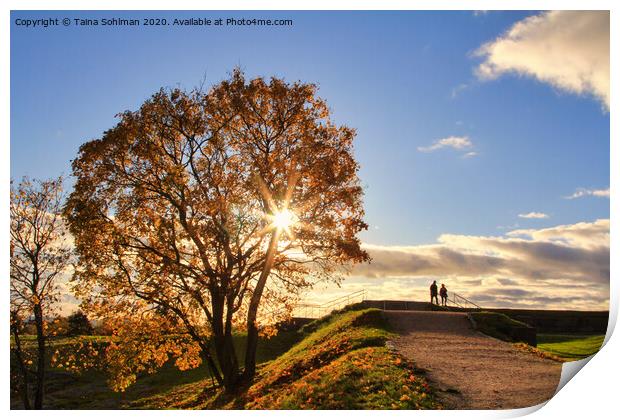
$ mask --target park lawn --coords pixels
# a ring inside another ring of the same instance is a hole
[[[386,341],[394,335],[389,329],[380,310],[372,309],[359,310],[354,306],[310,323],[299,331],[283,331],[269,340],[263,339],[259,344],[257,358],[259,362],[257,378],[249,388],[243,389],[235,396],[229,396],[214,386],[204,365],[182,373],[169,362],[156,373],[140,375],[136,383],[120,394],[107,388],[104,372],[92,371],[79,375],[52,368],[48,376],[45,407],[60,409],[104,409],[125,408],[148,409],[436,409],[441,408],[426,380],[414,367],[412,363],[386,348]],[[246,339],[242,334],[236,337],[237,346],[241,347]],[[20,408],[20,401],[12,395],[12,408]]]
[[[104,372],[92,370],[79,374],[72,373],[59,368],[49,368],[46,372],[47,378],[46,383],[45,408],[54,409],[115,409],[131,407],[138,400],[161,393],[165,393],[176,387],[189,384],[202,383],[203,388],[211,385],[211,379],[204,364],[197,368],[181,372],[170,362],[153,374],[140,374],[136,383],[128,388],[125,392],[113,392],[107,384],[107,378]],[[275,358],[289,349],[293,343],[299,339],[300,334],[295,331],[283,331],[269,339],[260,339],[257,351],[257,362],[265,362]],[[82,336],[69,338],[59,338],[52,340],[49,344],[50,353],[63,348],[69,349],[78,342],[107,342],[110,337],[98,336]],[[11,408],[22,408],[22,403],[18,396],[11,392]],[[24,337],[24,348],[34,348],[36,336]],[[235,345],[239,350],[244,345],[246,338],[242,333],[235,337]],[[238,352],[243,360],[243,353]]]
[[[601,348],[605,335],[584,335],[562,334],[537,334],[538,348],[543,351],[567,361],[578,360],[588,357],[596,353]]]

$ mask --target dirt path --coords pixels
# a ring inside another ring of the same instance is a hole
[[[454,312],[404,311],[386,311],[390,324],[402,335],[392,342],[399,352],[414,361],[417,367],[424,370],[432,385],[439,391],[438,396],[448,409],[498,409],[521,408],[539,404],[551,398],[559,382],[561,371],[561,363],[539,358],[533,355],[516,349],[510,344],[484,335],[472,329],[465,313]]]

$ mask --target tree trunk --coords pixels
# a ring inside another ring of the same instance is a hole
[[[35,322],[37,334],[37,360],[36,383],[34,405],[34,409],[42,409],[44,389],[45,369],[45,352],[46,348],[45,343],[45,339],[43,327],[43,320],[42,307],[40,303],[37,303],[34,307]]]
[[[244,379],[249,382],[255,376],[256,364],[256,354],[258,342],[258,329],[255,322],[249,323],[248,321],[247,330],[247,338],[246,357],[244,371]]]
[[[24,406],[24,409],[28,410],[31,408],[30,403],[28,389],[28,372],[23,359],[22,354],[21,341],[19,335],[19,326],[15,325],[13,328],[13,332],[15,343],[15,347],[14,351],[17,363],[18,364],[21,376],[21,388],[22,386],[21,393]]]
[[[223,386],[224,381],[223,380],[217,367],[214,362],[210,352],[208,348],[203,348],[203,355],[207,361],[208,366],[211,373],[212,378],[216,381],[218,385]]]
[[[219,297],[213,300],[213,335],[216,353],[223,381],[223,385],[226,392],[233,392],[237,389],[240,382],[239,365],[232,336],[232,331],[227,322],[226,328],[224,325],[223,313],[224,305],[223,299]]]
[[[274,262],[280,232],[279,229],[273,233],[268,247],[265,264],[251,298],[248,311],[247,324],[247,340],[244,373],[244,380],[249,381],[255,376],[256,366],[256,354],[258,342],[258,327],[256,323],[258,309],[264,288]]]

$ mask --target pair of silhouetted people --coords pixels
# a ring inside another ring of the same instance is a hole
[[[437,282],[435,281],[434,280],[430,287],[431,303],[432,305],[433,303],[433,299],[435,300],[435,304],[439,305],[438,298],[438,294],[442,297],[441,298],[441,305],[443,306],[447,306],[448,294],[445,284],[442,284],[440,289],[438,293],[438,289]]]

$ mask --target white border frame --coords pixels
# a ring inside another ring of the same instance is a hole
[[[4,58],[0,71],[0,83],[3,99],[0,103],[0,118],[2,130],[2,140],[0,193],[4,204],[0,208],[0,225],[9,227],[10,127],[9,113],[10,109],[10,10],[17,10],[375,10],[583,10],[611,10],[611,74],[616,74],[618,55],[618,30],[620,2],[603,0],[580,1],[572,0],[540,0],[536,1],[518,0],[447,0],[423,1],[389,0],[378,1],[330,0],[303,0],[294,2],[281,0],[238,0],[216,1],[180,0],[170,1],[154,0],[147,2],[132,0],[91,1],[59,0],[53,2],[38,0],[4,0],[1,5],[2,13],[0,43],[0,57]],[[610,318],[605,347],[589,361],[588,368],[583,370],[540,410],[541,406],[518,410],[496,411],[426,411],[413,413],[392,411],[377,413],[368,411],[338,414],[327,412],[321,415],[350,415],[367,420],[377,415],[408,419],[413,415],[426,418],[438,416],[453,418],[500,418],[521,416],[535,411],[530,418],[607,418],[615,408],[617,383],[620,379],[619,363],[616,356],[620,348],[617,337],[610,339],[618,315],[618,261],[613,258],[618,246],[619,230],[614,220],[618,214],[617,183],[620,176],[617,136],[617,119],[611,111],[610,163],[611,177],[610,218],[614,219],[611,224],[611,257]],[[291,413],[283,411],[273,412],[212,412],[120,411],[113,414],[137,418],[148,418],[207,416],[225,417],[282,418],[289,417]],[[9,347],[6,341],[1,350],[2,366],[0,377],[4,378],[5,388],[1,396],[5,409],[9,409],[8,371]],[[0,335],[9,341],[8,293],[0,310]],[[76,418],[84,416],[84,411],[49,411],[44,415],[52,418]],[[9,256],[8,228],[0,245],[0,255]],[[13,418],[28,418],[39,414],[20,411],[9,411]],[[86,415],[97,418],[109,417],[109,411],[92,411]],[[294,414],[304,419],[314,417],[316,413],[300,410]],[[612,79],[610,110],[618,92],[617,86]],[[5,256],[1,264],[3,277],[8,279],[8,260]]]

